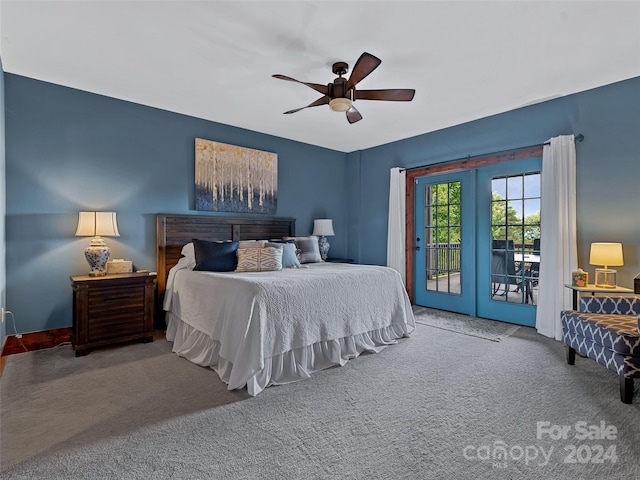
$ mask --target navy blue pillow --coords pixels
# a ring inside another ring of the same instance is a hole
[[[216,242],[193,239],[192,241],[194,246],[196,265],[193,270],[206,271],[227,272],[236,270],[237,265],[237,256],[236,252],[238,248],[239,241],[229,242]]]

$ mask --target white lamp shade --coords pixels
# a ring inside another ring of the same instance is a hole
[[[623,252],[621,243],[592,243],[590,250],[590,258],[589,262],[591,265],[614,266],[623,266]]]
[[[119,234],[115,212],[88,212],[84,211],[79,213],[77,230],[75,234],[77,236],[119,236]]]
[[[335,235],[332,223],[332,219],[315,219],[314,222],[314,227],[312,235],[317,236],[331,236]]]

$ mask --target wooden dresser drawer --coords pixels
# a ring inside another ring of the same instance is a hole
[[[135,315],[119,316],[107,316],[97,319],[91,319],[88,324],[88,341],[96,341],[120,337],[145,332],[144,318],[143,311]]]
[[[126,290],[119,288],[89,289],[88,326],[88,341],[106,339],[145,332],[144,316],[145,308],[144,285],[135,285]]]
[[[101,309],[120,308],[127,306],[139,306],[144,305],[144,285],[131,285],[126,287],[96,288],[90,288],[88,292],[90,308],[96,311]]]

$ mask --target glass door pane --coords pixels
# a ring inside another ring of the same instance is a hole
[[[541,157],[480,168],[477,175],[478,203],[478,235],[476,259],[477,300],[478,316],[531,326],[535,325],[536,306],[538,295],[538,277],[540,258],[540,179]]]
[[[461,294],[461,277],[462,273],[460,267],[461,241],[461,181],[434,184],[425,188],[425,206],[424,210],[426,259],[426,284],[428,290],[457,294]]]
[[[537,257],[534,253],[534,241],[539,243],[540,233],[540,172],[522,174],[491,178],[492,195],[491,204],[491,300],[515,303],[536,303],[537,295],[537,273],[539,269],[539,245]]]
[[[473,206],[466,203],[472,201],[471,172],[460,173],[418,178],[416,184],[416,204],[415,217],[416,247],[415,264],[416,304],[470,314],[475,311],[475,292],[473,270]],[[465,271],[465,265],[469,268],[469,272]]]

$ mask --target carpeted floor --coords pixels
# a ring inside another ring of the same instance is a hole
[[[163,340],[95,351],[85,357],[75,358],[69,346],[10,356],[0,381],[2,479],[345,479],[640,479],[640,392],[637,386],[633,406],[620,403],[617,376],[594,362],[578,357],[575,366],[566,365],[562,344],[537,335],[533,329],[521,327],[498,342],[419,324],[412,336],[378,354],[361,356],[342,367],[319,372],[306,381],[268,389],[253,399],[243,391],[228,392],[214,371],[199,367],[170,353],[170,343]],[[564,429],[565,437],[555,435]]]

